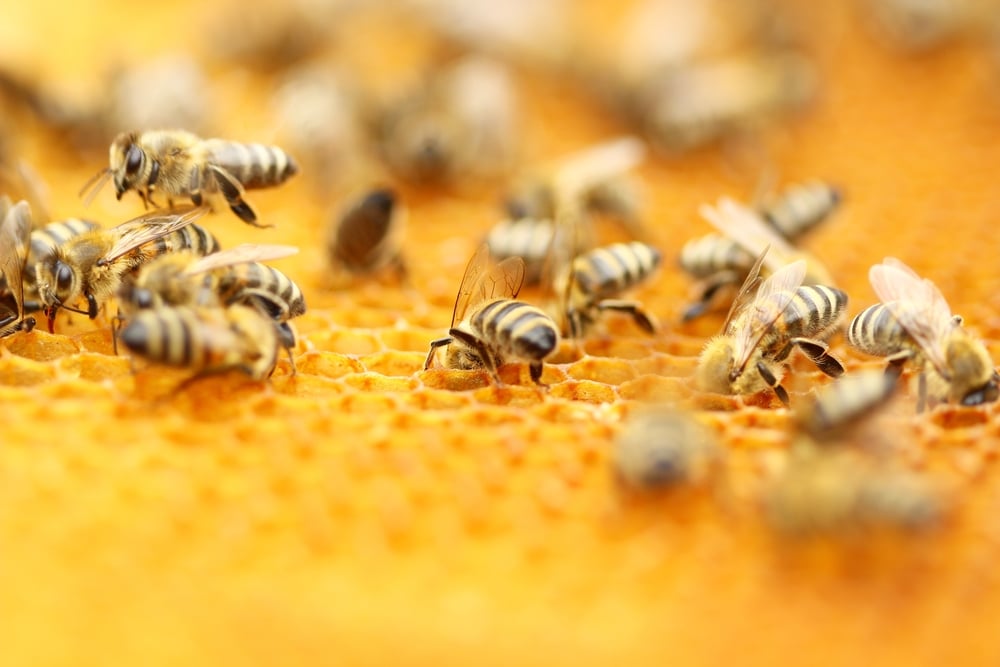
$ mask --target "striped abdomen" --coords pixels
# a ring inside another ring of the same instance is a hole
[[[890,356],[905,349],[913,344],[912,339],[886,305],[881,303],[870,306],[857,315],[852,321],[848,329],[847,337],[850,345],[860,351],[873,356]]]
[[[72,238],[99,227],[98,223],[87,220],[70,218],[65,220],[55,221],[33,231],[30,236],[30,246],[28,258],[28,266],[32,266],[45,258],[52,256],[56,248]]]
[[[847,302],[847,294],[839,289],[821,285],[804,285],[797,288],[794,296],[783,313],[784,332],[790,337],[800,337],[809,338],[820,336],[835,325],[846,308]]]
[[[203,142],[207,162],[222,168],[234,177],[247,189],[263,188],[279,185],[299,171],[297,165],[281,148],[255,143],[242,143],[219,139],[208,139]]]
[[[281,322],[304,314],[306,310],[304,297],[298,285],[279,270],[261,263],[253,262],[218,269],[215,273],[217,279],[219,297],[225,305],[242,304],[256,308],[272,319]]]
[[[192,223],[180,229],[143,244],[133,251],[148,259],[179,251],[189,251],[195,255],[202,256],[219,251],[220,246],[216,238],[202,226]]]
[[[398,224],[398,217],[393,214],[396,209],[396,197],[390,190],[381,189],[370,193],[354,206],[349,209],[340,219],[329,244],[330,254],[334,261],[352,271],[374,270],[392,259],[398,253],[398,247],[393,246],[392,232],[394,224]]]
[[[766,222],[787,239],[793,240],[807,232],[824,220],[837,208],[842,198],[839,190],[831,185],[817,181],[812,181],[807,183],[790,186],[776,199],[760,208],[759,212]]]
[[[517,359],[528,361],[541,361],[554,352],[558,343],[559,335],[557,327],[550,317],[538,308],[520,301],[505,299],[499,299],[482,305],[468,320],[469,327],[485,345],[494,352],[494,356],[501,360]]]
[[[542,268],[550,249],[555,228],[553,222],[548,219],[522,218],[514,220],[505,220],[492,227],[486,238],[491,256],[498,261],[513,257],[521,257],[525,263],[525,285],[537,284],[541,278]]]
[[[690,240],[683,246],[680,256],[680,267],[695,278],[706,278],[725,271],[732,271],[744,275],[749,272],[753,265],[755,258],[747,251],[734,241],[726,237],[716,234],[710,234]]]
[[[573,277],[577,291],[594,301],[615,296],[639,283],[650,275],[659,265],[661,258],[659,251],[644,243],[634,241],[627,243],[619,243],[594,249],[576,258],[573,264]]]

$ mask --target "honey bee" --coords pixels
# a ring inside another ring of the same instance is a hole
[[[888,358],[887,372],[899,374],[907,360],[919,369],[918,411],[923,411],[929,395],[933,400],[952,401],[969,406],[995,401],[1000,395],[1000,380],[986,347],[963,327],[961,317],[953,316],[941,291],[928,279],[923,279],[900,260],[890,257],[870,268],[869,277],[872,286],[882,302],[866,309],[854,318],[848,330],[848,342],[863,353]]]
[[[52,331],[56,312],[60,308],[88,315],[92,319],[96,318],[100,304],[115,294],[123,278],[156,257],[185,248],[205,255],[218,250],[218,242],[209,232],[192,223],[207,212],[204,207],[188,207],[146,214],[110,229],[95,229],[73,237],[35,265],[34,272],[40,303],[48,318],[49,331]],[[81,296],[89,303],[86,311],[78,310],[70,305]]]
[[[9,293],[14,303],[14,312],[0,320],[0,339],[19,331],[31,331],[35,325],[35,318],[25,316],[23,279],[25,266],[27,260],[31,229],[31,210],[25,200],[12,205],[10,200],[5,195],[0,200],[0,274],[3,278],[5,291]]]
[[[561,278],[558,288],[564,295],[563,313],[568,324],[569,335],[573,338],[583,338],[604,311],[617,311],[629,314],[640,329],[651,334],[655,332],[655,325],[638,302],[617,298],[624,292],[647,280],[657,269],[662,258],[658,250],[644,243],[633,241],[626,243],[618,243],[593,249],[576,257],[571,263],[567,276]]]
[[[740,290],[723,326],[722,334],[711,339],[701,354],[696,371],[696,382],[700,390],[725,394],[752,394],[771,388],[785,406],[789,403],[788,393],[780,384],[782,363],[796,346],[825,374],[836,378],[845,372],[842,363],[829,354],[824,338],[831,334],[846,306],[847,294],[835,288],[818,285],[801,285],[806,271],[806,262],[801,260],[781,268],[761,281],[759,274],[767,249],[758,258]]]
[[[747,216],[738,212],[736,219],[744,221],[732,225],[733,215],[725,216],[732,234],[740,232],[741,242],[734,237],[711,234],[691,240],[681,250],[680,265],[685,272],[705,282],[697,301],[685,309],[682,320],[689,321],[705,313],[716,294],[723,288],[740,284],[745,278],[753,264],[755,253],[759,253],[765,245],[774,245],[776,236],[760,231],[761,227],[755,222],[746,223]],[[838,207],[842,197],[838,188],[819,181],[809,182],[791,186],[774,198],[767,201],[757,209],[757,216],[788,242],[794,241],[823,221]],[[829,277],[825,270],[814,262],[814,282],[829,282]],[[785,250],[785,264],[795,259],[791,250]],[[744,238],[748,234],[759,239],[751,243]]]
[[[400,252],[401,235],[403,230],[405,211],[398,203],[395,193],[388,189],[380,188],[371,191],[359,200],[351,204],[337,219],[327,244],[329,256],[334,264],[356,274],[374,273],[386,267],[393,267],[400,275],[405,275],[405,265]]]
[[[555,225],[551,219],[528,218],[505,219],[492,227],[487,234],[485,241],[494,260],[499,261],[514,257],[521,257],[525,264],[525,275],[524,284],[530,286],[539,284],[542,280],[546,262],[555,233]]]
[[[133,353],[155,363],[191,369],[196,372],[196,377],[236,369],[259,381],[271,376],[277,362],[278,333],[273,323],[253,308],[236,305],[226,308],[179,307],[144,310],[136,314],[119,333],[119,340]]]
[[[629,487],[645,491],[653,491],[675,487],[685,484],[697,484],[705,480],[721,460],[723,452],[713,434],[691,417],[677,412],[659,408],[645,410],[630,417],[616,443],[613,457],[614,467],[621,482]]]
[[[853,426],[888,401],[894,394],[898,384],[896,375],[868,370],[846,375],[834,382],[817,390],[815,398],[804,407],[796,411],[796,417],[799,427],[815,439],[830,439],[842,433],[845,427]]]
[[[431,342],[423,370],[430,368],[438,348],[447,346],[445,366],[452,369],[485,369],[497,385],[503,385],[497,369],[508,361],[528,361],[531,380],[539,385],[543,367],[543,361],[555,351],[559,338],[558,328],[548,315],[539,309],[515,299],[523,283],[524,263],[518,258],[511,258],[494,266],[490,266],[488,246],[482,245],[468,264],[458,292],[448,336]]]
[[[197,207],[202,204],[204,194],[221,193],[233,212],[243,221],[258,227],[256,212],[243,198],[245,190],[277,186],[299,171],[295,161],[278,147],[259,144],[246,144],[220,139],[203,139],[185,130],[155,130],[151,131],[121,133],[112,142],[109,153],[110,166],[97,174],[84,186],[83,193],[93,185],[95,195],[108,179],[113,179],[118,200],[129,190],[136,190],[146,206],[158,206],[152,197],[156,191],[163,192],[171,205],[172,197],[188,197]]]

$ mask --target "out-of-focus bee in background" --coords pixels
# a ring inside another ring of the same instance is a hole
[[[843,440],[848,429],[857,430],[867,417],[884,406],[894,395],[898,386],[898,377],[875,370],[865,370],[846,375],[827,385],[817,389],[813,399],[805,402],[796,410],[796,423],[799,429],[816,441]]]
[[[451,369],[484,369],[496,385],[502,385],[498,369],[506,363],[514,361],[528,362],[531,381],[540,384],[544,360],[556,351],[559,339],[558,327],[542,310],[516,299],[523,282],[524,266],[520,258],[511,258],[494,265],[490,260],[488,247],[484,244],[473,256],[466,268],[457,296],[448,336],[431,342],[423,370],[429,369],[439,348],[446,347],[444,366]]]
[[[96,229],[74,236],[36,264],[34,271],[39,301],[48,318],[49,331],[52,331],[56,313],[59,308],[86,314],[92,319],[96,318],[100,305],[115,294],[123,278],[154,258],[180,250],[192,250],[202,254],[218,251],[218,242],[210,233],[193,223],[208,210],[202,207],[188,207],[146,214],[109,229]],[[87,299],[87,310],[78,310],[71,305],[80,297]]]
[[[766,255],[766,249],[758,259],[740,290],[723,326],[722,333],[709,341],[699,358],[695,377],[699,390],[725,394],[753,394],[770,388],[786,406],[789,402],[788,392],[780,385],[785,360],[796,346],[823,372],[832,377],[840,376],[845,371],[840,361],[828,354],[828,346],[825,341],[834,331],[847,303],[847,295],[839,289],[820,285],[802,285],[807,263],[800,260],[779,269],[762,281],[758,273]]]
[[[113,180],[117,199],[130,190],[136,190],[146,205],[158,205],[152,198],[157,191],[167,196],[169,206],[173,197],[187,197],[198,207],[202,204],[203,194],[220,193],[235,214],[247,223],[258,226],[256,213],[243,197],[245,190],[278,186],[299,171],[295,161],[280,148],[261,144],[247,144],[221,139],[202,139],[193,133],[182,130],[154,130],[142,132],[123,132],[114,139],[109,150],[109,167],[99,172],[83,189],[93,188],[92,197],[108,179]]]
[[[29,205],[23,200],[13,205],[8,197],[4,196],[0,198],[0,276],[4,280],[1,293],[13,303],[13,308],[0,321],[0,339],[19,331],[31,331],[36,323],[33,317],[25,316],[24,281],[24,272],[29,250],[31,230],[31,211]]]
[[[236,369],[256,380],[264,380],[272,374],[277,363],[278,347],[278,334],[273,322],[253,308],[235,305],[227,308],[199,307],[183,307],[150,309],[137,313],[119,333],[118,339],[132,353],[155,363],[190,369],[196,372],[195,378]]]
[[[651,406],[629,416],[615,443],[613,463],[619,481],[627,488],[642,492],[659,491],[687,485],[696,485],[706,482],[721,466],[725,453],[712,432],[690,415],[659,406]]]
[[[417,182],[447,183],[457,179],[493,177],[508,170],[517,154],[519,102],[510,74],[502,63],[473,54],[432,73],[423,85],[402,94],[377,113],[375,136],[379,152],[389,168],[402,177]]]
[[[406,277],[406,267],[401,253],[402,237],[404,229],[405,210],[394,191],[386,188],[374,188],[358,199],[350,200],[345,208],[334,219],[327,242],[328,255],[332,264],[338,269],[354,275],[371,275],[390,268],[398,277]]]
[[[910,53],[922,53],[954,42],[969,35],[987,19],[990,11],[995,11],[995,4],[978,0],[858,0],[858,7],[863,20],[872,31],[875,37],[891,48]]]
[[[555,222],[549,218],[522,217],[505,219],[491,227],[485,239],[491,255],[498,261],[513,257],[521,257],[525,264],[524,286],[538,285],[543,277],[546,259],[549,255],[555,232]]]
[[[1000,395],[1000,377],[984,344],[964,328],[961,318],[953,315],[942,293],[930,280],[922,278],[898,259],[889,257],[869,270],[870,283],[883,303],[870,306],[855,317],[848,330],[848,342],[860,352],[888,358],[887,372],[899,374],[906,363],[910,361],[919,372],[918,411],[924,410],[928,397],[933,401],[949,401],[971,406],[995,401]]]
[[[717,234],[710,234],[690,240],[682,247],[679,262],[682,270],[702,282],[698,300],[684,310],[683,321],[689,321],[705,313],[721,290],[739,285],[746,277],[754,261],[754,253],[747,249],[748,242]],[[828,218],[838,207],[842,198],[839,189],[824,182],[812,181],[790,186],[776,196],[768,198],[756,208],[757,215],[787,241],[794,242]],[[773,237],[769,236],[763,239],[766,244],[773,242]],[[827,278],[822,273],[815,278]],[[760,229],[755,223],[754,229]]]

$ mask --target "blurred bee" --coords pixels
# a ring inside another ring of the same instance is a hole
[[[119,333],[119,339],[131,352],[152,362],[178,367],[188,368],[196,372],[196,377],[238,369],[255,380],[263,380],[271,375],[277,363],[278,336],[276,328],[271,321],[252,308],[235,305],[228,308],[179,307],[144,310],[136,314]]]
[[[853,426],[887,402],[894,394],[898,384],[896,375],[869,370],[846,375],[834,382],[817,390],[815,398],[797,411],[796,416],[799,427],[815,439],[829,439],[840,436],[845,426]]]
[[[10,296],[14,306],[11,313],[0,320],[0,339],[19,331],[31,331],[35,325],[35,318],[25,316],[24,299],[24,270],[28,255],[31,229],[31,211],[26,201],[20,201],[13,205],[8,197],[0,197],[0,274],[4,281],[4,291]]]
[[[206,255],[218,250],[218,242],[208,231],[193,223],[208,210],[199,206],[146,214],[110,229],[96,229],[73,237],[35,265],[36,287],[41,305],[48,318],[48,325],[51,333],[57,309],[62,308],[96,318],[100,304],[115,294],[123,278],[154,258],[180,250],[190,250]],[[87,311],[82,311],[70,306],[80,296],[88,301]]]
[[[353,202],[337,219],[327,244],[329,256],[333,264],[355,274],[368,274],[375,273],[386,267],[391,267],[400,275],[405,275],[406,271],[400,248],[404,222],[405,210],[398,204],[396,194],[388,188],[373,189],[358,201]]]
[[[913,53],[928,51],[955,40],[972,28],[982,25],[982,21],[989,18],[987,13],[976,11],[980,8],[993,7],[992,3],[982,3],[975,0],[864,0],[865,17],[878,37],[887,42],[889,46]]]
[[[866,309],[855,317],[848,330],[848,342],[863,353],[888,358],[887,372],[898,374],[908,360],[919,370],[918,412],[924,410],[928,395],[934,400],[952,401],[969,406],[995,401],[1000,395],[1000,377],[984,344],[969,333],[962,325],[961,318],[954,316],[939,289],[929,279],[923,279],[898,259],[889,257],[869,270],[870,282],[882,302]]]
[[[544,361],[558,346],[559,332],[554,322],[542,310],[515,299],[523,283],[524,263],[518,258],[511,258],[494,266],[490,266],[488,246],[482,245],[468,264],[458,292],[448,336],[431,342],[423,370],[430,368],[439,347],[446,347],[445,366],[452,369],[485,369],[497,385],[503,385],[497,369],[509,361],[525,361],[529,364],[530,378],[539,385]]]
[[[174,197],[188,197],[197,207],[202,204],[203,194],[221,193],[233,212],[245,222],[258,226],[256,213],[243,197],[245,190],[278,186],[298,171],[296,163],[281,148],[259,144],[246,144],[220,139],[203,139],[185,130],[156,130],[152,131],[120,133],[112,142],[109,153],[110,166],[96,174],[84,187],[82,193],[93,185],[93,197],[108,179],[113,180],[118,200],[129,190],[137,190],[145,205],[158,206],[152,198],[156,191],[166,194],[170,206]]]
[[[701,354],[696,371],[696,381],[700,390],[725,394],[752,394],[771,388],[785,405],[789,404],[788,392],[779,384],[783,371],[781,364],[796,346],[825,374],[836,377],[845,372],[842,363],[828,353],[828,346],[823,340],[831,334],[846,306],[847,294],[835,288],[818,285],[801,285],[806,271],[805,261],[799,260],[776,271],[761,281],[759,274],[766,251],[758,259],[740,290],[723,326],[722,334],[711,339]]]
[[[382,157],[390,168],[409,179],[424,182],[446,182],[460,177],[492,175],[507,170],[515,155],[518,100],[509,73],[504,65],[481,56],[469,56],[433,75],[423,86],[390,105],[377,121],[377,138]]]
[[[689,321],[705,313],[716,294],[723,288],[740,285],[754,263],[754,249],[758,255],[763,246],[775,243],[773,234],[759,232],[760,226],[751,222],[747,233],[758,235],[761,240],[751,244],[745,240],[739,241],[734,237],[709,234],[689,241],[681,250],[680,261],[681,268],[693,277],[705,281],[699,299],[684,311],[683,320]],[[757,213],[760,219],[769,225],[787,241],[794,241],[826,219],[839,205],[842,198],[839,189],[818,180],[790,187],[758,208]],[[813,277],[817,282],[830,282],[825,270],[819,267]],[[745,220],[746,216],[739,215],[736,220]],[[794,258],[788,253],[788,262]],[[749,226],[740,222],[743,227]]]
[[[485,242],[489,248],[491,256],[498,262],[513,257],[521,257],[525,264],[525,273],[524,284],[528,286],[536,285],[541,282],[555,232],[555,225],[551,219],[521,218],[504,220],[492,227],[487,234]]]
[[[651,334],[655,332],[655,325],[638,302],[620,299],[619,295],[647,280],[659,266],[662,256],[656,248],[637,241],[618,243],[594,249],[576,257],[572,262],[567,276],[562,278],[557,288],[565,295],[562,310],[567,322],[570,338],[583,338],[589,329],[596,323],[602,312],[611,310],[627,313],[643,331]]]
[[[676,487],[686,484],[698,484],[705,480],[721,462],[723,451],[711,432],[688,415],[661,408],[644,410],[630,417],[617,439],[612,460],[619,480],[628,487],[643,491],[653,491]]]

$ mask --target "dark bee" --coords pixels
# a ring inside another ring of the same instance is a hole
[[[387,189],[375,189],[351,205],[337,220],[327,244],[329,256],[334,264],[354,274],[374,273],[386,267],[393,267],[399,274],[405,274],[405,267],[400,250],[404,211],[393,192]]]

